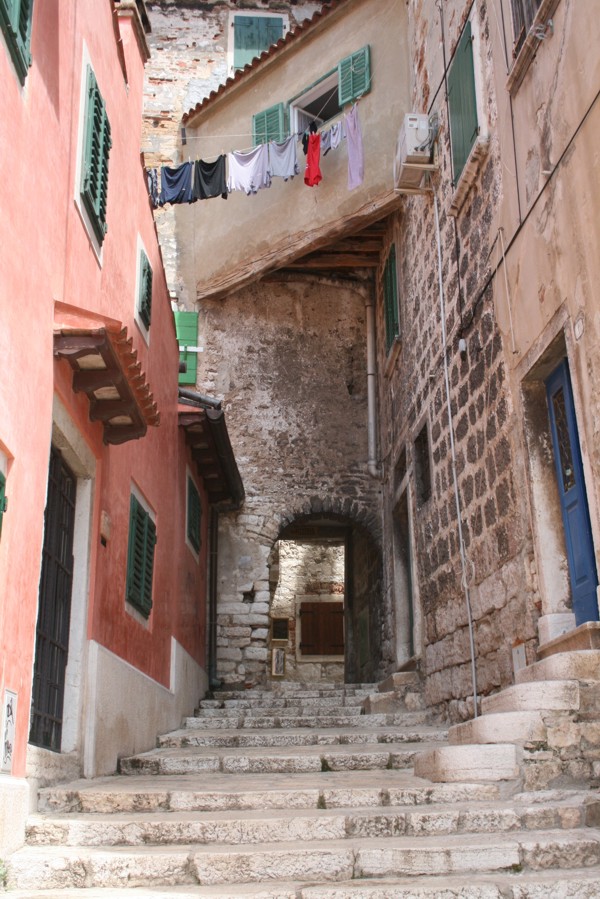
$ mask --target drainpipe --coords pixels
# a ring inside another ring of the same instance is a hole
[[[209,690],[217,689],[220,685],[217,673],[217,575],[218,549],[218,528],[219,512],[214,506],[210,511],[209,533],[208,610],[208,670]]]
[[[371,288],[365,301],[367,336],[367,376],[368,428],[368,457],[367,466],[369,474],[375,478],[381,478],[381,467],[377,460],[377,411],[376,388],[376,365],[375,342],[375,311],[373,293]]]

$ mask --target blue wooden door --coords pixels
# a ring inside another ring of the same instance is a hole
[[[564,529],[573,605],[577,625],[599,618],[596,591],[598,580],[576,420],[568,366],[565,358],[546,380],[546,386],[555,463]]]

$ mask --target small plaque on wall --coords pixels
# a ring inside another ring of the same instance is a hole
[[[4,694],[2,721],[2,737],[0,770],[11,774],[15,740],[16,717],[17,701],[17,694],[11,690],[5,689]]]
[[[285,650],[282,648],[274,648],[272,654],[272,676],[279,677],[283,677],[285,673]]]

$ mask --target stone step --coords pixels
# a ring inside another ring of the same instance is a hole
[[[301,882],[240,884],[210,887],[198,886],[140,888],[52,890],[52,899],[247,899],[347,899],[596,899],[600,894],[600,873],[596,869],[576,868],[563,871],[547,871],[482,874],[469,874],[468,885],[462,875],[447,875],[443,877],[419,877],[417,882],[412,878],[388,878],[375,880],[356,880],[330,884],[305,885]],[[41,890],[15,890],[10,892],[11,899],[48,899],[48,892]]]
[[[489,802],[499,798],[499,790],[497,784],[435,784],[415,777],[408,770],[386,770],[383,778],[380,770],[367,771],[297,774],[292,778],[286,774],[243,776],[212,774],[209,786],[202,787],[195,776],[179,776],[175,785],[169,776],[108,777],[45,788],[40,791],[39,810],[52,814],[58,812],[101,814],[127,812],[186,811],[209,812],[228,810],[260,810],[264,813],[274,809],[321,809],[429,806],[435,804]],[[564,799],[565,795],[556,792],[546,795],[558,801]]]
[[[315,715],[247,717],[242,713],[230,714],[225,717],[189,717],[185,719],[184,726],[189,728],[224,729],[246,728],[271,729],[278,727],[293,728],[327,728],[356,727],[411,726],[427,723],[430,715],[425,711],[386,714],[358,715]]]
[[[514,744],[482,745],[456,745],[433,748],[417,754],[414,763],[414,775],[436,782],[485,781],[517,781],[520,776],[520,752]]]
[[[353,696],[362,693],[366,694],[376,691],[378,687],[378,683],[364,683],[351,685],[331,684],[320,683],[312,685],[290,682],[276,682],[269,688],[262,688],[256,687],[249,689],[216,690],[212,692],[212,697],[219,700],[228,699],[242,699],[250,697],[272,697],[292,695],[298,697],[311,697],[339,695]]]
[[[593,649],[558,653],[549,656],[518,671],[515,678],[517,684],[528,683],[533,681],[566,680],[600,681],[600,650]]]
[[[101,887],[144,886],[208,885],[261,882],[267,880],[327,882],[363,878],[440,876],[518,870],[538,870],[550,867],[565,869],[594,866],[600,864],[600,830],[588,828],[584,831],[541,831],[483,836],[391,837],[382,844],[376,839],[331,840],[324,845],[320,843],[261,843],[250,847],[209,845],[117,847],[26,847],[11,856],[9,864],[9,888],[38,889],[41,883],[48,890],[87,886]]]
[[[569,800],[540,802],[533,805],[523,802],[508,805],[500,802],[477,804],[462,802],[425,808],[390,808],[316,809],[308,810],[286,809],[266,815],[263,810],[214,812],[209,814],[187,811],[168,811],[46,816],[32,815],[27,827],[27,844],[32,845],[96,846],[130,846],[170,844],[251,844],[264,842],[311,841],[337,840],[354,837],[369,838],[389,838],[399,836],[437,836],[462,833],[495,833],[552,829],[582,828],[586,822],[586,808],[580,796]]]
[[[413,743],[422,742],[443,741],[447,740],[448,732],[435,726],[422,725],[416,728],[372,728],[362,731],[355,727],[329,731],[312,729],[277,729],[254,732],[249,730],[219,730],[213,733],[208,731],[185,728],[160,736],[158,740],[159,747],[197,746],[207,746],[228,748],[239,747],[259,747],[364,744]]]
[[[416,754],[430,744],[379,744],[362,747],[354,745],[312,746],[283,749],[261,747],[257,748],[250,747],[244,750],[230,753],[203,747],[161,748],[120,760],[120,773],[124,775],[152,774],[177,775],[206,772],[218,772],[236,774],[300,773],[305,772],[407,768],[412,765]]]
[[[359,717],[363,714],[361,706],[339,706],[339,704],[327,704],[323,706],[307,706],[307,705],[277,708],[265,707],[232,708],[228,707],[215,709],[200,709],[197,718],[222,718],[237,714],[244,718],[263,718],[272,715],[279,718],[295,718],[299,716],[308,716],[318,714],[340,714],[346,717]]]
[[[547,738],[547,729],[539,711],[524,711],[520,712],[500,712],[481,715],[477,719],[451,726],[448,733],[448,742],[453,745],[502,743],[508,740],[515,743],[538,742],[545,742]]]
[[[254,709],[258,710],[281,709],[298,709],[303,708],[307,710],[315,708],[329,709],[334,708],[350,708],[361,707],[364,701],[364,696],[335,697],[273,697],[269,699],[249,698],[220,700],[202,700],[199,704],[199,709],[213,710],[220,709]]]
[[[377,690],[383,693],[402,689],[408,686],[416,688],[420,688],[421,680],[419,673],[414,671],[408,671],[406,672],[395,672],[390,675],[378,685]]]
[[[419,692],[395,691],[390,691],[386,693],[382,692],[371,694],[364,700],[362,706],[365,714],[388,713],[400,712],[404,710],[412,711],[421,710],[426,708],[422,694]]]
[[[580,698],[579,682],[571,680],[556,680],[554,681],[536,681],[529,683],[520,683],[507,688],[498,693],[484,697],[482,701],[482,714],[496,712],[548,710],[579,710]]]

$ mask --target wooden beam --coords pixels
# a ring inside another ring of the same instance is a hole
[[[104,369],[102,370],[79,370],[74,372],[73,377],[73,389],[75,393],[80,392],[92,392],[96,390],[111,386],[115,386],[122,383],[123,379],[122,373],[116,369]]]
[[[287,269],[339,269],[376,268],[379,264],[379,256],[360,256],[356,254],[347,255],[343,254],[322,253],[324,254],[312,254],[311,256],[300,259],[286,266]]]

